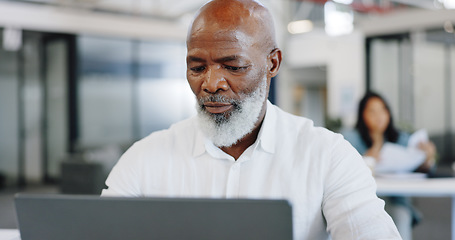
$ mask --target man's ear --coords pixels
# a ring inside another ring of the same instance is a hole
[[[274,48],[268,56],[268,76],[271,78],[276,76],[277,75],[281,65],[282,59],[282,53],[280,49],[278,48]]]

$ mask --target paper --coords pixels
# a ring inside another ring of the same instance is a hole
[[[20,240],[20,234],[18,229],[0,229],[0,239],[5,240]]]
[[[428,134],[426,130],[424,129],[420,129],[412,134],[409,139],[408,142],[408,148],[413,148],[418,149],[418,147],[419,143],[424,142],[428,142],[429,140]]]
[[[385,143],[382,148],[380,154],[380,161],[376,163],[375,169],[375,173],[397,173],[410,172],[414,170],[424,162],[426,156],[424,152],[416,148],[406,147],[397,144],[389,143]]]

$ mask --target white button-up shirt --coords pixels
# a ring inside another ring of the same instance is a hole
[[[106,182],[108,189],[103,190],[102,196],[191,197],[288,199],[293,207],[294,239],[316,240],[329,238],[346,240],[361,239],[401,239],[391,219],[384,210],[384,203],[375,195],[376,186],[370,171],[354,148],[340,135],[319,127],[314,127],[312,121],[286,113],[268,101],[266,115],[256,142],[243,153],[237,161],[214,145],[201,132],[195,117],[175,124],[166,130],[156,132],[137,142],[123,155],[110,174]]]

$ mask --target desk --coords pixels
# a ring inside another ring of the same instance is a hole
[[[451,226],[451,230],[452,240],[455,240],[455,178],[441,178],[419,179],[394,179],[376,178],[377,186],[377,196],[398,196],[421,197],[448,197],[452,198]]]
[[[0,229],[0,239],[3,240],[20,240],[20,235],[19,230],[15,229]]]

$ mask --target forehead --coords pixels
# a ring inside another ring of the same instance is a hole
[[[366,108],[385,108],[385,106],[384,102],[380,99],[376,97],[374,97],[372,98],[367,101]]]
[[[254,46],[255,41],[253,37],[247,34],[242,31],[236,29],[230,30],[225,30],[213,27],[206,27],[208,28],[195,29],[191,32],[188,38],[187,44],[188,52],[194,49],[205,50],[229,50],[246,51],[251,50]]]

